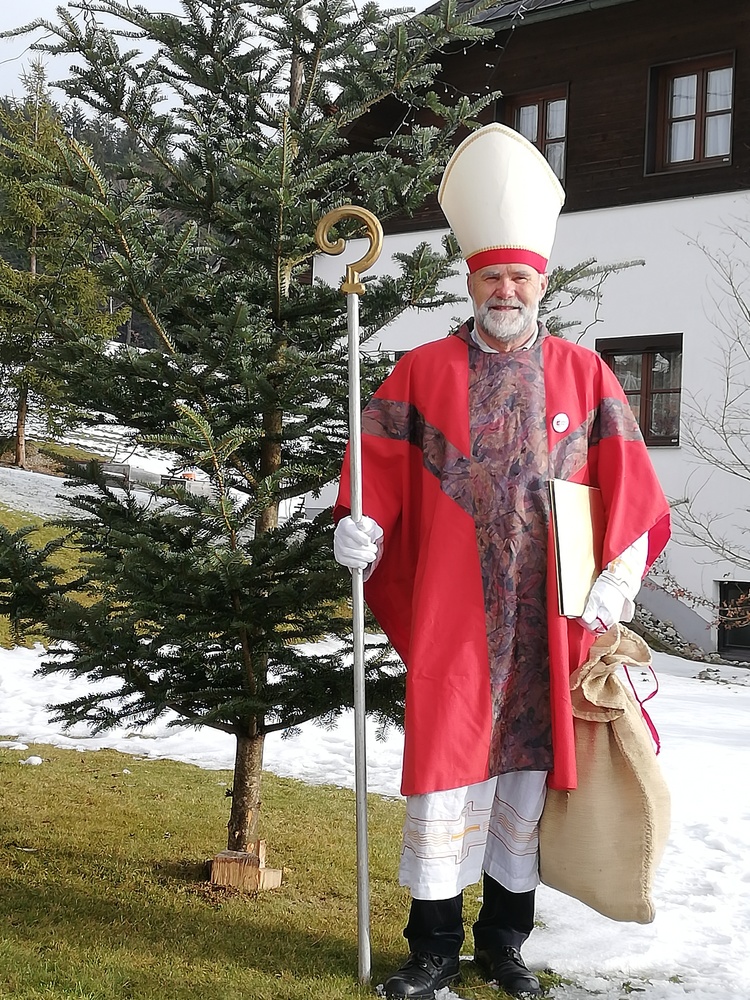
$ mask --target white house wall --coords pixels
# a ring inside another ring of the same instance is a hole
[[[583,326],[565,333],[592,349],[597,338],[683,333],[683,400],[692,396],[717,397],[722,391],[720,306],[727,301],[701,245],[729,252],[736,241],[729,231],[745,221],[750,235],[750,195],[725,194],[562,215],[551,264],[570,266],[592,257],[602,264],[641,258],[646,264],[608,277],[597,323],[582,333],[594,317],[592,307],[577,302],[560,315],[580,320]],[[750,484],[701,464],[684,445],[676,448],[651,448],[650,453],[667,495],[674,501],[691,495],[701,510],[727,514],[724,530],[728,537],[742,546],[742,507],[749,507]],[[750,573],[718,560],[710,551],[685,546],[678,535],[670,544],[664,561],[670,573],[690,592],[716,601],[721,579],[750,580]],[[443,336],[471,312],[468,301],[431,312],[411,310],[374,338],[373,347],[388,351],[403,351]],[[371,274],[397,273],[390,255],[409,250],[424,240],[438,246],[442,232],[434,231],[386,237],[383,254]],[[351,242],[346,254],[336,258],[321,256],[316,261],[315,276],[334,285],[340,282],[345,262],[357,260],[364,253],[365,241]],[[707,648],[715,648],[715,633],[700,623],[700,633],[688,636]],[[465,268],[461,265],[460,274],[445,284],[447,290],[466,295]],[[698,608],[698,613],[706,622],[712,617],[709,610]]]

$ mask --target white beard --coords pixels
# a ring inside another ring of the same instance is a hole
[[[475,318],[482,331],[490,337],[504,344],[512,343],[520,338],[526,331],[531,337],[537,325],[539,306],[538,302],[533,305],[525,305],[515,299],[507,300],[490,298],[479,307],[475,307]],[[491,307],[500,305],[517,307],[511,312],[500,312]]]

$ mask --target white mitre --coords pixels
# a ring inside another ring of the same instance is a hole
[[[557,220],[565,198],[562,186],[542,153],[522,135],[505,125],[493,123],[474,132],[458,146],[446,167],[438,194],[438,201],[454,233],[471,273],[487,265],[524,262],[544,274],[552,250]]]

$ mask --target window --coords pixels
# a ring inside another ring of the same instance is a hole
[[[531,142],[544,154],[556,175],[562,182],[564,178],[567,129],[567,108],[568,102],[567,87],[559,87],[527,94],[514,96],[506,101],[505,107],[506,121]]]
[[[731,159],[734,66],[732,53],[659,67],[652,71],[652,97],[657,103],[652,108],[652,148],[647,166],[650,172],[729,164]]]
[[[604,339],[596,341],[596,348],[607,365],[614,371],[624,390],[647,445],[652,446],[677,446],[679,441],[680,401],[682,353],[682,333],[649,337],[637,337],[617,339]]]
[[[719,584],[720,620],[718,640],[718,647],[720,651],[731,651],[750,650],[750,583],[742,583],[726,581]]]

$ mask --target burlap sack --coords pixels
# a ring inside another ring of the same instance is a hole
[[[543,882],[580,900],[606,916],[616,920],[649,923],[656,913],[651,896],[653,878],[668,838],[670,818],[670,799],[639,704],[615,674],[617,665],[649,666],[651,653],[642,639],[620,624],[595,641],[588,660],[571,677],[578,783],[577,789],[569,792],[549,790],[540,823],[540,874]]]

